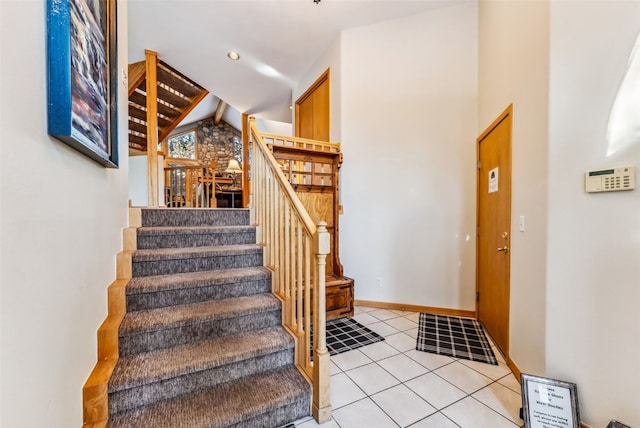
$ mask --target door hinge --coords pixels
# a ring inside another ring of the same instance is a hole
[[[476,292],[476,302],[479,302],[479,296],[480,296],[479,292]]]
[[[481,168],[481,162],[479,159],[477,162],[477,169],[480,170]]]

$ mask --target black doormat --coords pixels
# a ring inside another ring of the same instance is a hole
[[[385,340],[383,337],[354,320],[350,318],[340,318],[332,320],[326,322],[326,336],[327,346],[330,355],[335,355],[381,341]],[[313,345],[313,329],[311,329],[311,342]]]
[[[421,313],[419,319],[419,328],[418,332],[416,350],[433,353],[496,365],[498,364],[482,326],[478,321],[472,319]]]

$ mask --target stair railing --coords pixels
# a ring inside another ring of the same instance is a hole
[[[330,250],[330,236],[323,221],[316,227],[284,175],[255,124],[254,118],[250,118],[250,134],[252,151],[250,204],[252,221],[257,227],[257,240],[264,248],[264,265],[272,271],[273,292],[283,303],[283,325],[296,338],[295,363],[313,384],[312,414],[319,424],[331,419],[330,390],[330,359],[326,344],[326,257]],[[313,344],[313,356],[310,350]]]

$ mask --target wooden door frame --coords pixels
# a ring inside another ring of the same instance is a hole
[[[295,102],[295,136],[298,137],[300,129],[299,128],[300,124],[299,115],[299,106],[317,90],[323,83],[327,82],[329,86],[329,109],[331,105],[330,89],[331,91],[330,78],[330,68],[327,68],[314,82]],[[328,119],[329,123],[329,135],[331,128],[331,115],[329,110],[329,115]],[[330,134],[328,140],[330,142]]]
[[[480,320],[480,314],[479,301],[477,297],[479,293],[480,270],[479,265],[480,242],[479,237],[480,213],[480,197],[481,193],[480,184],[480,168],[476,166],[476,226],[477,230],[476,235],[476,296],[475,307],[476,319]],[[480,143],[503,121],[510,116],[512,120],[511,125],[513,128],[513,104],[511,103],[476,139],[476,165],[480,165]],[[507,340],[506,349],[501,349],[505,354],[506,360],[510,361],[509,357],[510,337],[510,311],[511,307],[510,296],[511,285],[510,278],[510,267],[509,270],[509,310],[507,326]],[[511,182],[509,198],[509,217],[511,217],[511,211],[513,187],[512,182],[513,171],[512,160],[512,149],[513,131],[511,130],[509,142],[510,149],[509,150],[510,157],[509,161],[511,165],[510,172],[510,178]],[[512,248],[507,254],[511,261]],[[509,233],[511,237],[511,229]],[[510,226],[512,221],[509,221]]]

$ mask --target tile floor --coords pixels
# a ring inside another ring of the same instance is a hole
[[[385,341],[377,343],[331,357],[331,368],[332,420],[320,426],[324,428],[371,428],[402,427],[429,428],[513,428],[523,426],[523,421],[518,418],[521,405],[520,386],[499,352],[493,348],[500,365],[496,366],[422,352],[415,350],[419,313],[398,311],[358,306],[355,311],[354,319],[385,337]],[[296,428],[309,428],[319,426],[311,417],[296,422]]]

